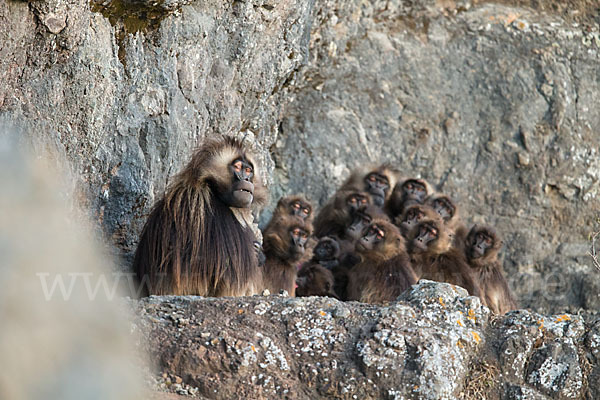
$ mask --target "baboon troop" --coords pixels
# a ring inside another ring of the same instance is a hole
[[[315,206],[302,194],[282,197],[262,233],[263,243],[254,225],[254,215],[266,204],[267,193],[259,178],[258,166],[239,140],[226,138],[208,141],[194,153],[190,162],[175,178],[152,210],[143,230],[135,256],[134,267],[142,284],[148,287],[147,294],[184,294],[208,296],[242,296],[260,293],[267,288],[272,294],[285,290],[291,296],[330,296],[338,299],[375,303],[391,302],[421,278],[450,283],[465,288],[471,296],[476,296],[495,313],[502,314],[517,307],[506,280],[498,256],[502,243],[493,227],[475,225],[469,231],[462,220],[456,202],[446,194],[438,192],[424,179],[402,176],[389,164],[361,168],[354,171],[325,205],[315,212]]]

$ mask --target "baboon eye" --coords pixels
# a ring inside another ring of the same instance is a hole
[[[376,181],[376,177],[374,175],[370,175],[368,178],[369,181],[374,182]]]
[[[246,167],[245,172],[248,174],[252,173],[252,171],[253,171],[251,167]]]
[[[300,234],[300,230],[297,228],[296,228],[291,232],[295,235],[299,235]]]
[[[430,229],[429,231],[432,236],[437,236],[438,233],[436,229]]]
[[[297,203],[295,203],[291,206],[295,209],[299,209],[300,207],[301,206]]]
[[[309,214],[310,210],[308,208],[304,208],[303,211],[304,213]]]
[[[241,160],[238,160],[233,163],[234,170],[238,172],[241,171],[242,167],[242,163],[243,164]]]
[[[486,237],[485,242],[487,245],[491,245],[492,241],[489,237]]]
[[[419,213],[417,217],[419,218],[417,219],[421,219],[425,216],[424,215],[423,213]]]
[[[361,201],[361,203],[365,204],[367,201],[367,199],[366,198],[362,198]]]
[[[380,240],[383,239],[384,235],[384,233],[380,231],[381,232],[378,232],[376,236],[378,240],[379,238]]]
[[[356,201],[356,198],[352,197],[351,199],[350,197],[350,203],[352,203],[352,204],[356,203],[357,199]]]
[[[307,238],[307,236],[308,236],[306,232],[302,232],[301,234],[302,238]]]
[[[414,189],[413,188],[413,184],[411,183],[407,183],[405,187],[410,190]]]

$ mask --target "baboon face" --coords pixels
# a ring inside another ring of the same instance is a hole
[[[358,210],[365,207],[369,204],[369,199],[364,194],[358,193],[354,193],[346,198],[346,205],[348,210],[350,214],[354,214]]]
[[[470,237],[469,244],[468,254],[471,259],[475,259],[480,258],[486,256],[491,249],[494,248],[495,242],[495,238],[488,234],[484,231],[479,231]]]
[[[439,229],[434,223],[428,222],[420,224],[416,229],[418,230],[414,238],[411,243],[413,252],[418,253],[426,252],[431,245],[438,239],[439,235]]]
[[[308,204],[299,200],[295,201],[290,204],[290,209],[291,215],[293,215],[299,217],[304,220],[310,215],[312,211],[312,207]]]
[[[431,204],[435,211],[446,221],[450,220],[454,216],[456,209],[454,205],[450,199],[444,196],[434,199]]]
[[[366,213],[362,212],[363,211],[359,211],[354,214],[353,220],[350,226],[346,230],[346,235],[355,240],[361,238],[365,232],[372,220],[372,217]]]
[[[314,252],[317,260],[330,260],[336,258],[339,252],[339,244],[334,240],[330,238],[326,237],[321,239],[315,247]]]
[[[410,232],[411,229],[418,224],[419,221],[425,217],[425,214],[421,207],[422,206],[414,206],[407,210],[401,223],[401,228],[406,232]]]
[[[402,186],[403,190],[404,204],[405,206],[417,203],[422,204],[427,196],[427,189],[425,185],[421,182],[415,179],[408,179]]]
[[[334,283],[334,279],[331,272],[318,265],[310,265],[302,268],[298,273],[296,281],[297,286],[296,291],[296,296],[328,296],[338,298],[333,289]]]
[[[389,179],[387,177],[376,172],[372,172],[365,177],[366,190],[372,195],[373,201],[376,206],[381,207],[383,206],[387,193],[390,187]]]
[[[359,239],[356,246],[358,250],[363,251],[370,251],[380,246],[385,240],[386,233],[384,229],[380,226],[376,224],[371,224],[368,229],[364,236]]]
[[[290,239],[290,254],[294,255],[303,254],[305,250],[305,245],[308,239],[308,232],[300,227],[294,227],[289,231]]]
[[[241,208],[247,208],[252,204],[254,197],[254,186],[253,182],[254,174],[254,168],[251,162],[241,156],[232,161],[228,167],[231,177],[231,184],[229,189],[222,196],[225,203],[232,207]]]

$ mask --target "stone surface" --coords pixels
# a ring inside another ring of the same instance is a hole
[[[122,256],[121,269],[128,270],[139,232],[151,205],[202,138],[222,133],[244,135],[260,155],[274,200],[284,193],[303,192],[322,205],[355,165],[369,161],[392,161],[408,175],[422,176],[455,198],[466,221],[495,224],[505,241],[504,264],[521,305],[544,313],[598,308],[598,276],[586,254],[591,231],[598,230],[600,121],[596,108],[600,83],[597,72],[600,45],[597,6],[593,0],[547,1],[522,0],[482,1],[451,0],[391,1],[326,0],[320,1],[197,1],[49,0],[30,2],[0,0],[0,121],[22,126],[70,163],[71,174],[79,179],[71,198],[91,214],[115,254]]]
[[[598,393],[598,382],[588,379],[588,371],[599,374],[598,351],[599,339],[598,322],[584,323],[583,318],[573,315],[544,316],[526,311],[516,311],[500,317],[495,316],[474,297],[469,297],[464,289],[447,284],[422,281],[388,305],[378,306],[318,297],[300,298],[277,296],[241,298],[155,297],[130,302],[136,316],[132,331],[141,334],[140,348],[149,353],[154,365],[151,374],[158,378],[157,390],[171,392],[178,376],[194,395],[214,399],[245,398],[261,399],[278,398],[300,399],[317,398],[353,399],[509,399],[528,398],[551,399],[585,399]]]
[[[521,305],[545,312],[591,307],[598,302],[598,274],[587,255],[590,232],[600,229],[597,220],[600,203],[599,120],[593,105],[597,100],[599,47],[593,38],[598,31],[597,22],[576,23],[568,15],[558,16],[521,8],[471,2],[409,2],[401,1],[349,2],[340,8],[335,1],[322,1],[314,9],[308,63],[296,77],[293,101],[286,106],[274,153],[276,165],[274,195],[305,191],[320,205],[329,198],[354,167],[369,162],[392,162],[406,175],[426,178],[439,190],[451,195],[461,207],[461,214],[468,223],[487,223],[496,226],[504,241],[504,265]],[[557,2],[556,10],[565,10],[563,2]]]

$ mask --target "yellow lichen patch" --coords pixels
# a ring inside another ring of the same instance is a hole
[[[445,306],[445,304],[442,297],[439,297],[439,302],[444,308]]]
[[[539,330],[543,330],[544,328],[544,323],[542,319],[541,319],[537,321],[539,325],[538,328]]]
[[[477,332],[473,331],[471,332],[473,337],[476,342],[476,343],[480,343],[481,339],[480,335]]]
[[[464,348],[464,344],[463,344],[462,340],[459,339],[457,342],[457,346],[460,348]]]
[[[418,387],[420,386],[416,385],[414,386],[413,387],[413,391],[416,391],[420,388]]]
[[[468,317],[466,318],[470,319],[475,322],[476,319],[474,310],[470,309],[469,309],[468,313]]]
[[[562,316],[558,316],[556,320],[557,323],[571,320],[570,316],[566,315],[560,315]]]
[[[457,320],[457,324],[462,327],[464,326],[461,320]]]
[[[243,314],[244,312],[244,310],[242,309],[238,309],[238,314]]]
[[[253,352],[257,352],[257,351],[254,345],[251,345],[251,349]]]
[[[327,313],[323,311],[319,311],[319,313],[321,316],[325,316],[326,314]]]
[[[528,26],[524,23],[526,22],[521,21],[517,21],[516,25],[519,30],[523,30]]]

